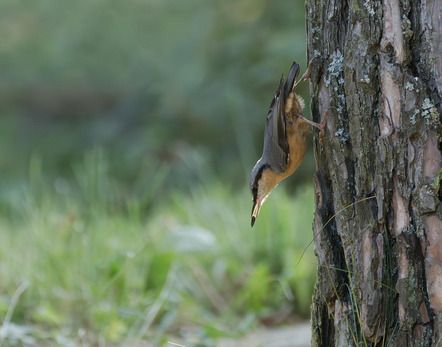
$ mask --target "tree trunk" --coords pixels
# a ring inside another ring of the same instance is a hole
[[[318,56],[314,64],[310,81],[312,113],[315,121],[319,121],[329,106],[337,108],[330,110],[326,133],[322,141],[315,140],[316,173],[314,178],[316,211],[314,225],[315,247],[318,263],[318,278],[314,292],[312,308],[312,346],[442,346],[442,266],[441,143],[441,101],[442,83],[441,60],[442,55],[441,0],[358,0],[348,1],[326,0],[307,0],[308,59]]]

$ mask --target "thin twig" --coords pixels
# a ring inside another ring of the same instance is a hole
[[[186,347],[187,346],[183,345],[169,341],[167,343],[174,346],[182,347]]]
[[[23,292],[29,287],[30,283],[28,280],[23,281],[14,293],[11,299],[10,306],[9,304],[8,310],[3,321],[2,327],[0,329],[0,336],[3,341],[4,333],[7,329],[11,319],[16,306],[17,306],[18,302],[19,299]]]
[[[353,331],[352,327],[349,322],[348,317],[346,313],[346,309],[343,304],[331,276],[330,271],[327,267],[327,273],[333,288],[333,290],[337,298],[341,309],[348,326],[351,334],[354,341],[355,345],[357,345],[357,340]]]
[[[345,272],[349,274],[362,277],[364,275],[362,275],[358,273],[343,269],[327,265],[319,265],[319,266],[328,268],[339,271]],[[381,285],[397,294],[399,294],[399,292],[393,288],[377,280],[373,279],[370,280],[373,281],[373,282]]]
[[[227,305],[224,299],[211,285],[206,273],[203,268],[194,262],[190,263],[190,268],[195,278],[215,309],[216,309],[218,313],[222,313],[224,309],[225,309]]]
[[[136,339],[139,343],[142,338],[146,333],[155,319],[159,313],[164,304],[169,298],[173,287],[175,283],[175,269],[173,265],[168,273],[165,284],[164,284],[162,289],[156,301],[151,306],[146,309],[146,317],[143,324],[137,333]]]
[[[341,209],[337,212],[323,225],[319,231],[315,233],[313,238],[309,243],[304,249],[300,257],[300,258],[296,264],[295,269],[299,263],[302,259],[305,253],[308,248],[323,229],[339,214],[348,208],[353,206],[361,202],[375,198],[376,198],[376,195],[372,195],[374,196],[367,197],[354,202],[345,207]]]

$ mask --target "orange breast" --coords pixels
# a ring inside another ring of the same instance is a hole
[[[289,157],[287,170],[285,174],[285,178],[290,175],[298,168],[302,161],[306,152],[307,148],[307,136],[309,131],[309,127],[307,123],[300,121],[297,117],[293,117],[292,125],[287,126],[287,135],[289,146]]]

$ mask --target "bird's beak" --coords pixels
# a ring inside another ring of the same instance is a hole
[[[253,227],[258,216],[260,209],[261,205],[261,201],[260,199],[256,199],[254,202],[253,209],[252,207],[251,222],[251,226]]]

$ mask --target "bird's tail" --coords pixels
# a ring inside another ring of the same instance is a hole
[[[299,64],[295,61],[294,61],[289,71],[285,85],[284,90],[284,99],[286,100],[288,96],[293,89],[294,86],[296,82],[296,79],[299,73]]]

